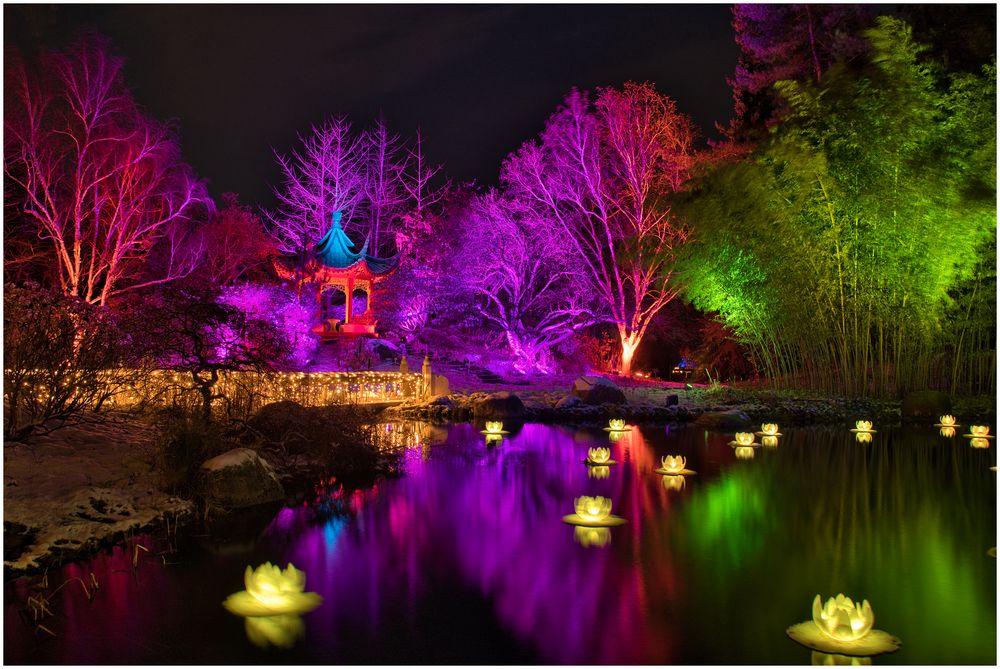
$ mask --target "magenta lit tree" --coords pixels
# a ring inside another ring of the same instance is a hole
[[[167,127],[146,117],[137,107],[122,79],[122,59],[109,54],[107,42],[93,37],[78,42],[64,53],[45,53],[34,67],[15,53],[8,60],[5,82],[5,117],[4,168],[9,188],[8,197],[24,220],[50,248],[61,292],[101,306],[122,292],[173,280],[190,274],[197,261],[197,246],[185,242],[190,221],[212,205],[204,188],[181,159],[178,145]],[[156,272],[147,272],[146,262],[154,251],[158,259]]]
[[[523,372],[554,372],[550,351],[552,346],[566,339],[580,328],[593,321],[593,300],[589,299],[589,281],[582,267],[576,262],[572,246],[562,237],[551,233],[552,221],[537,221],[537,214],[519,203],[494,192],[476,199],[467,220],[464,244],[457,261],[464,265],[456,274],[477,297],[476,308],[484,319],[502,332],[515,359],[515,368]]]
[[[687,228],[673,217],[663,198],[680,189],[686,178],[693,151],[694,127],[670,99],[657,93],[651,84],[627,83],[622,90],[600,88],[593,103],[584,92],[573,91],[547,123],[539,141],[529,142],[506,160],[500,177],[511,193],[535,214],[525,219],[543,228],[543,234],[565,237],[581,267],[590,280],[601,303],[602,316],[616,324],[621,346],[621,373],[631,374],[633,356],[654,317],[679,293],[672,268],[675,250],[689,237]]]

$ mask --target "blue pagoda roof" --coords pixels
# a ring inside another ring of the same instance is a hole
[[[359,263],[364,262],[371,273],[377,275],[389,272],[398,264],[398,254],[388,258],[378,258],[367,253],[369,240],[367,239],[359,252],[353,252],[354,243],[345,233],[340,222],[342,214],[339,210],[332,213],[332,224],[329,230],[318,243],[314,246],[313,253],[317,261],[324,266],[334,269],[348,269]]]

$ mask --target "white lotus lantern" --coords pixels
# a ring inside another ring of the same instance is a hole
[[[576,513],[562,517],[565,523],[590,527],[608,527],[626,523],[625,519],[611,514],[612,503],[611,499],[600,496],[582,496],[574,499],[574,506]]]
[[[788,628],[786,632],[792,639],[814,650],[850,656],[869,656],[897,650],[902,645],[898,639],[881,630],[873,630],[874,618],[872,608],[866,599],[858,604],[842,593],[828,599],[824,605],[820,594],[814,598],[812,608],[812,619]]]
[[[255,570],[248,565],[245,572],[245,580],[246,590],[231,595],[222,603],[225,608],[236,615],[245,616],[301,615],[315,609],[322,601],[322,597],[316,593],[304,592],[305,574],[289,563],[284,571],[268,562],[260,566]]]
[[[686,480],[685,476],[679,475],[666,475],[661,478],[665,490],[678,492],[683,490],[686,484]]]
[[[877,431],[873,429],[873,422],[866,420],[860,420],[856,422],[856,427],[850,430],[853,432],[864,433],[873,433]]]
[[[662,475],[679,476],[692,475],[696,473],[692,470],[686,469],[686,457],[678,455],[669,455],[661,457],[661,467],[655,470],[655,472]]]
[[[745,460],[752,459],[755,457],[754,448],[747,446],[739,446],[735,448],[735,455],[738,459]]]
[[[605,527],[592,527],[578,526],[574,528],[574,538],[581,546],[588,547],[604,547],[611,543],[611,532],[609,528]]]

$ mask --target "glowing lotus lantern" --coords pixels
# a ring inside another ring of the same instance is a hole
[[[872,422],[867,420],[860,420],[856,422],[856,427],[851,429],[852,432],[865,433],[873,433],[877,431],[873,429]]]
[[[735,456],[739,459],[746,460],[755,458],[754,450],[752,447],[744,446],[739,446],[735,448]]]
[[[863,600],[859,605],[843,594],[828,599],[824,605],[820,594],[814,598],[812,608],[812,620],[789,627],[786,632],[792,639],[814,650],[851,656],[869,656],[897,650],[902,645],[898,639],[881,630],[873,630],[874,615],[868,600]]]
[[[610,457],[611,452],[609,448],[604,447],[588,448],[588,456],[584,463],[590,465],[605,466],[611,464],[615,464],[615,461],[611,460]]]
[[[989,448],[990,444],[989,439],[985,438],[974,437],[970,441],[970,446],[974,448],[980,449],[984,449]]]
[[[588,474],[590,478],[597,479],[607,479],[610,475],[610,467],[606,466],[590,466],[588,469]]]
[[[682,491],[686,484],[686,480],[685,476],[679,475],[666,475],[662,477],[663,487],[669,491]]]
[[[939,423],[934,425],[943,428],[948,427],[952,428],[961,427],[956,422],[955,416],[950,415],[943,415],[939,417]]]
[[[762,436],[778,437],[783,435],[778,431],[778,424],[774,423],[764,423],[761,427],[761,431],[756,434]]]
[[[770,448],[776,448],[778,445],[778,440],[777,436],[769,435],[765,435],[761,437],[761,443],[763,447]]]
[[[940,434],[942,437],[951,438],[956,435],[956,429],[953,427],[949,427],[945,426],[940,428]]]
[[[761,445],[755,442],[754,439],[755,435],[751,432],[737,432],[735,435],[734,440],[730,442],[730,446],[743,447],[753,447]]]
[[[575,514],[571,514],[563,517],[564,522],[587,527],[608,527],[626,523],[625,519],[611,514],[612,503],[610,499],[600,496],[582,496],[574,499]]]
[[[625,419],[609,419],[609,426],[605,430],[613,432],[620,432],[626,429]]]
[[[249,616],[301,615],[315,609],[322,601],[322,597],[316,593],[304,592],[305,574],[289,563],[284,571],[268,562],[260,566],[255,570],[248,565],[245,572],[245,580],[246,590],[231,595],[222,603],[225,608],[236,615]]]
[[[578,526],[574,528],[574,539],[581,545],[585,547],[604,547],[611,543],[611,532],[609,528],[605,527],[590,527]]]
[[[872,442],[873,438],[873,434],[870,432],[859,432],[855,435],[858,443],[866,444]]]
[[[967,437],[983,439],[993,439],[994,437],[990,433],[990,426],[970,425],[970,434],[963,435]]]
[[[253,617],[245,617],[245,629],[247,637],[254,645],[263,648],[274,646],[281,648],[291,648],[299,638],[304,635],[305,627],[301,617],[297,615],[277,615],[275,616]]]
[[[661,467],[654,471],[659,474],[673,476],[682,476],[696,474],[693,470],[686,469],[686,458],[683,456],[668,455],[661,458]]]
[[[503,425],[502,421],[485,421],[485,430],[482,431],[482,434],[489,435],[496,435],[496,436],[508,434],[508,432],[503,430]]]

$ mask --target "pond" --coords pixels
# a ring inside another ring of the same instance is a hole
[[[48,573],[49,597],[43,631],[35,628],[27,601],[39,576],[5,584],[4,663],[392,664],[509,663],[803,664],[833,660],[799,645],[785,636],[786,627],[811,618],[812,599],[843,593],[872,603],[877,627],[902,639],[901,651],[872,658],[875,664],[996,664],[996,560],[986,552],[996,544],[995,445],[975,450],[966,438],[944,438],[932,427],[886,428],[865,445],[844,427],[785,429],[776,448],[755,448],[752,459],[738,459],[727,435],[688,426],[631,428],[615,442],[599,428],[573,428],[528,424],[512,430],[499,445],[487,448],[478,428],[464,423],[440,428],[415,423],[385,428],[406,442],[403,476],[353,494],[322,484],[304,505],[283,508],[228,540],[182,533],[168,554],[163,541],[139,536],[86,562]],[[324,603],[300,619],[304,629],[270,630],[271,640],[292,642],[291,649],[252,644],[244,620],[224,610],[220,602],[243,587],[243,571],[265,562],[295,565],[306,573],[306,590],[320,593]],[[628,524],[601,531],[580,530],[562,521],[580,495],[605,495]],[[654,471],[665,454],[683,454],[695,475],[666,481]],[[610,446],[615,463],[604,472],[581,463],[593,446]],[[77,577],[88,583],[92,572],[99,586],[90,599]]]

